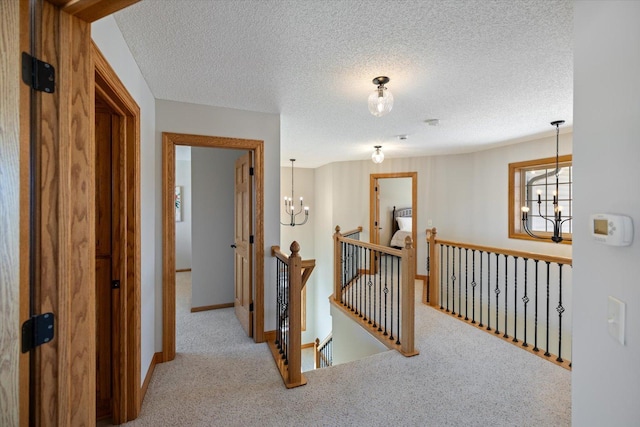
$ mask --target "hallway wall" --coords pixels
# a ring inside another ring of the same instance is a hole
[[[640,414],[640,289],[638,281],[640,274],[640,196],[636,183],[640,182],[640,120],[640,48],[640,2],[616,1],[595,1],[591,2],[575,2],[574,37],[575,41],[574,86],[575,135],[577,141],[574,152],[575,169],[576,221],[574,277],[574,359],[572,381],[572,424],[579,426],[595,425],[624,426],[638,425]],[[612,247],[597,243],[590,236],[589,215],[603,212],[629,215],[634,223],[634,241],[629,247]],[[607,296],[613,296],[626,303],[626,341],[623,346],[608,334]]]

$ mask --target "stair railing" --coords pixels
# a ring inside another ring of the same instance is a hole
[[[398,249],[363,242],[343,235],[338,225],[334,234],[334,293],[330,301],[366,329],[389,348],[395,349],[407,357],[420,353],[414,348],[415,274],[415,251],[411,237],[407,237],[404,248]]]
[[[333,354],[332,348],[333,340],[331,332],[321,343],[319,339],[320,338],[316,338],[314,346],[315,348],[315,369],[325,368],[332,366]]]
[[[520,347],[570,370],[571,346],[571,309],[570,302],[572,258],[563,257],[456,242],[436,238],[437,229],[426,229],[427,243],[427,284],[423,302],[498,336]]]
[[[299,244],[295,241],[290,245],[291,256],[284,255],[278,246],[272,246],[272,256],[276,258],[276,323],[275,340],[268,340],[269,347],[287,389],[304,385],[308,382],[301,371],[302,360],[301,345],[302,321],[301,317],[302,299],[302,290],[315,266],[315,260],[302,260],[299,254],[300,248]]]

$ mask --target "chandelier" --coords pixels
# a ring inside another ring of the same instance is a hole
[[[393,106],[393,96],[389,90],[384,86],[391,80],[385,76],[381,76],[373,79],[372,83],[378,86],[368,97],[368,106],[371,114],[377,117],[383,116],[390,112]]]
[[[560,173],[559,162],[559,125],[565,123],[564,119],[549,123],[556,128],[556,145],[555,180],[555,190],[553,193],[553,215],[543,215],[541,207],[542,203],[540,190],[537,193],[538,215],[532,215],[532,218],[537,217],[541,218],[550,223],[553,227],[553,234],[550,236],[539,236],[534,233],[530,225],[529,216],[530,207],[526,206],[521,207],[522,215],[522,223],[524,231],[530,236],[537,239],[549,239],[557,244],[564,240],[571,241],[562,237],[562,226],[565,222],[573,220],[571,216],[562,217],[562,208],[559,204],[559,177]]]
[[[284,197],[285,214],[289,217],[289,222],[287,223],[281,221],[281,225],[287,225],[292,227],[298,225],[304,225],[308,221],[309,213],[309,207],[303,205],[303,197],[299,197],[300,204],[297,210],[293,203],[294,193],[294,165],[295,159],[290,159],[292,164],[291,171],[292,176],[291,181],[291,197]],[[304,220],[298,224],[296,221],[296,217],[302,213],[304,210]]]

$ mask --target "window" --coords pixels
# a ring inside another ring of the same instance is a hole
[[[541,236],[551,236],[553,232],[553,223],[542,217],[554,218],[554,209],[553,200],[557,197],[562,217],[572,217],[572,182],[573,178],[572,167],[572,155],[559,156],[558,190],[556,195],[556,157],[509,164],[509,237],[514,238],[532,240],[538,240],[527,235],[522,225],[522,207],[529,207],[528,222],[528,227],[535,234]],[[567,221],[562,224],[562,235],[566,239],[571,239],[572,227],[572,221]],[[570,240],[562,242],[570,244]]]

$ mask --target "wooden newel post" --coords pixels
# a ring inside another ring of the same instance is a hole
[[[339,239],[342,236],[340,232],[340,226],[336,226],[334,236],[333,235],[334,241],[334,293],[333,297],[336,302],[340,302],[342,297],[342,288],[341,277],[342,267],[341,263],[342,257],[342,247],[341,243]]]
[[[402,278],[401,301],[402,299],[401,312],[401,334],[400,338],[401,344],[401,352],[407,356],[417,354],[414,347],[415,301],[415,249],[413,246],[411,236],[405,237],[405,246],[402,250],[402,265],[401,263]]]
[[[314,368],[319,370],[320,366],[320,359],[319,350],[320,342],[319,338],[315,338],[314,349]]]
[[[300,245],[295,241],[290,245],[291,254],[289,258],[289,323],[290,333],[289,338],[288,365],[289,383],[296,384],[300,383],[302,378],[301,367],[301,335],[302,331],[301,324],[301,283],[302,279],[300,249]]]
[[[439,260],[436,248],[436,239],[437,231],[435,227],[434,228],[426,230],[427,235],[427,239],[429,243],[429,274],[428,278],[429,284],[429,305],[436,306],[439,304]],[[425,294],[424,299],[424,303],[427,304],[427,299]]]

